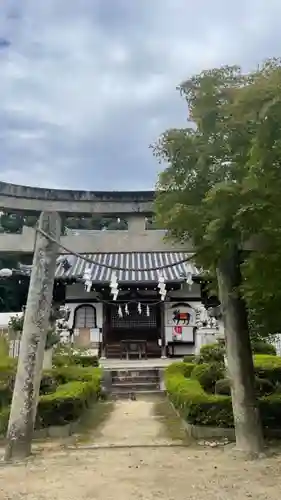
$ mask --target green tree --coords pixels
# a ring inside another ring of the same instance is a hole
[[[235,112],[237,116],[242,114],[249,121],[255,122],[255,132],[252,137],[246,164],[247,172],[244,182],[244,196],[247,201],[238,213],[236,218],[246,235],[259,232],[262,236],[262,245],[259,252],[254,252],[246,260],[243,266],[244,281],[243,290],[249,308],[251,324],[255,333],[266,336],[281,332],[281,312],[280,308],[281,296],[280,282],[281,278],[281,202],[280,198],[281,186],[280,168],[281,164],[281,139],[280,134],[281,112],[281,75],[280,60],[273,59],[267,62],[256,75],[255,82],[248,88],[241,89],[237,95]]]
[[[8,233],[21,233],[24,222],[24,218],[22,214],[18,213],[3,212],[0,217],[0,224],[3,232]]]
[[[223,308],[229,371],[232,379],[232,396],[237,446],[249,452],[259,453],[263,445],[261,428],[254,392],[254,377],[246,307],[243,294],[241,266],[245,259],[245,240],[260,228],[253,224],[251,210],[260,193],[257,185],[253,202],[251,167],[258,157],[257,147],[253,147],[257,136],[264,137],[252,112],[248,112],[246,94],[256,100],[255,113],[260,113],[264,105],[264,99],[259,97],[259,80],[277,70],[278,64],[270,62],[252,74],[243,74],[239,67],[224,67],[203,72],[193,77],[180,86],[180,92],[186,100],[188,119],[192,126],[182,129],[167,130],[154,146],[154,153],[159,160],[169,164],[160,176],[157,187],[156,210],[159,223],[169,231],[170,237],[182,241],[192,240],[197,250],[197,258],[204,267],[217,274],[220,297]]]

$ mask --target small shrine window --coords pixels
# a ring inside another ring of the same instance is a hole
[[[92,329],[97,327],[96,322],[96,309],[94,306],[90,305],[81,305],[83,306],[78,306],[75,311],[74,318],[74,323],[73,328],[76,329],[88,328]]]

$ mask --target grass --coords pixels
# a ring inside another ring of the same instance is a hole
[[[160,431],[161,437],[166,437],[174,441],[179,441],[183,444],[190,445],[192,440],[187,434],[184,428],[183,424],[181,420],[170,403],[167,399],[163,399],[155,402],[154,407],[154,416],[160,420],[162,425],[162,431]]]
[[[70,446],[78,446],[81,444],[92,443],[100,434],[103,425],[109,417],[114,407],[114,403],[110,401],[101,402],[101,401],[96,403],[84,413],[77,425],[75,433],[70,436],[63,438],[50,438],[34,440],[33,447],[37,453],[49,451],[54,451],[54,449],[66,449]]]
[[[83,443],[91,441],[100,436],[100,432],[104,424],[111,414],[113,410],[114,406],[114,402],[110,401],[104,401],[95,403],[92,408],[88,409],[84,414],[81,419],[75,434],[72,436],[75,440],[75,444]]]

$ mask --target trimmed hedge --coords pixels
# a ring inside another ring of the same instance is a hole
[[[195,363],[197,360],[197,356],[194,354],[187,354],[189,355],[185,355],[183,359],[183,362],[188,363]]]
[[[277,354],[276,348],[271,344],[270,343],[265,341],[266,340],[259,339],[261,340],[252,340],[251,342],[252,352],[255,354],[260,354],[276,356]]]
[[[197,425],[215,427],[230,428],[234,425],[231,397],[227,395],[209,394],[205,392],[199,381],[195,378],[188,379],[182,374],[182,369],[177,371],[174,367],[174,371],[166,369],[165,376],[166,390],[169,397],[184,419],[190,424]],[[257,403],[259,408],[264,429],[281,429],[281,394],[275,394],[268,396],[264,396],[259,398]],[[268,367],[267,375],[271,372]],[[266,359],[269,366],[270,360]],[[257,361],[261,363],[261,358]]]
[[[190,377],[191,374],[195,366],[193,363],[186,363],[182,361],[178,361],[171,364],[166,368],[166,374],[171,375],[175,374],[180,373],[185,377]]]
[[[9,404],[11,400],[15,378],[16,368],[17,365],[15,360],[8,357],[0,360],[0,410]]]
[[[54,393],[46,395],[40,397],[37,413],[36,424],[36,428],[44,428],[50,426],[57,426],[64,425],[70,422],[78,419],[93,399],[98,397],[98,385],[95,381],[91,382],[74,381],[66,384],[60,385]]]
[[[255,372],[256,376],[262,379],[266,379],[272,382],[276,386],[277,384],[281,384],[281,357],[274,356],[270,355],[254,355],[254,364]]]
[[[220,343],[212,343],[214,344],[209,344],[201,346],[199,357],[198,355],[197,362],[200,363],[212,363],[216,362],[219,363],[223,363],[224,361],[225,349],[225,345]]]
[[[255,380],[255,387],[256,395],[259,397],[265,396],[273,394],[275,389],[274,386],[271,381],[267,380],[268,379],[263,379],[256,377]],[[216,394],[225,395],[231,395],[231,382],[229,378],[225,378],[217,381],[215,385],[215,392]]]
[[[198,380],[194,379],[187,379],[182,374],[166,375],[165,379],[166,385],[166,391],[174,405],[180,412],[183,417],[188,423],[196,425],[203,425],[221,427],[233,427],[233,420],[231,398],[228,396],[211,395],[206,393],[201,386]]]
[[[191,374],[191,377],[198,380],[200,384],[206,392],[211,392],[211,393],[215,392],[215,386],[216,382],[224,377],[225,368],[223,364],[217,363],[210,363],[212,364],[202,363],[204,364],[199,364],[195,366]]]
[[[45,394],[40,396],[37,412],[36,421],[36,428],[42,428],[50,426],[59,426],[77,420],[90,403],[100,397],[101,389],[101,369],[97,368],[90,369],[77,366],[71,366],[49,371],[43,375],[41,383],[41,393],[42,391],[42,382],[45,383]],[[9,408],[6,406],[0,410],[0,434],[5,432],[7,428],[9,416]],[[55,388],[54,392],[50,392],[50,387]]]
[[[90,356],[75,354],[56,354],[53,358],[53,365],[56,367],[62,367],[74,365],[79,365],[83,367],[98,367],[99,365],[99,361],[97,356]]]
[[[90,368],[79,366],[72,365],[70,366],[66,366],[57,368],[53,368],[52,370],[45,372],[47,376],[48,375],[54,378],[59,385],[64,384],[71,381],[91,381],[96,374],[100,374],[98,375],[101,376],[101,368]]]

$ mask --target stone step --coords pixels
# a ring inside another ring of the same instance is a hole
[[[147,382],[149,383],[142,382],[138,382],[136,383],[116,383],[112,385],[112,392],[131,392],[144,391],[159,390],[160,388],[160,384],[156,382]]]
[[[137,376],[120,376],[112,377],[112,384],[125,384],[138,382],[153,383],[159,383],[159,376],[157,375],[141,375]]]
[[[157,396],[161,396],[163,395],[163,391],[158,390],[160,389],[157,389],[153,390],[145,390],[139,391],[133,392],[135,391],[116,391],[112,392],[110,396],[111,396],[112,399],[140,399],[143,397],[147,398],[148,397],[152,396],[153,397]]]
[[[116,377],[123,378],[127,377],[138,378],[139,376],[144,377],[158,377],[159,375],[159,371],[158,369],[148,368],[138,369],[140,368],[122,369],[121,368],[117,370],[111,370],[111,374],[112,378]]]

